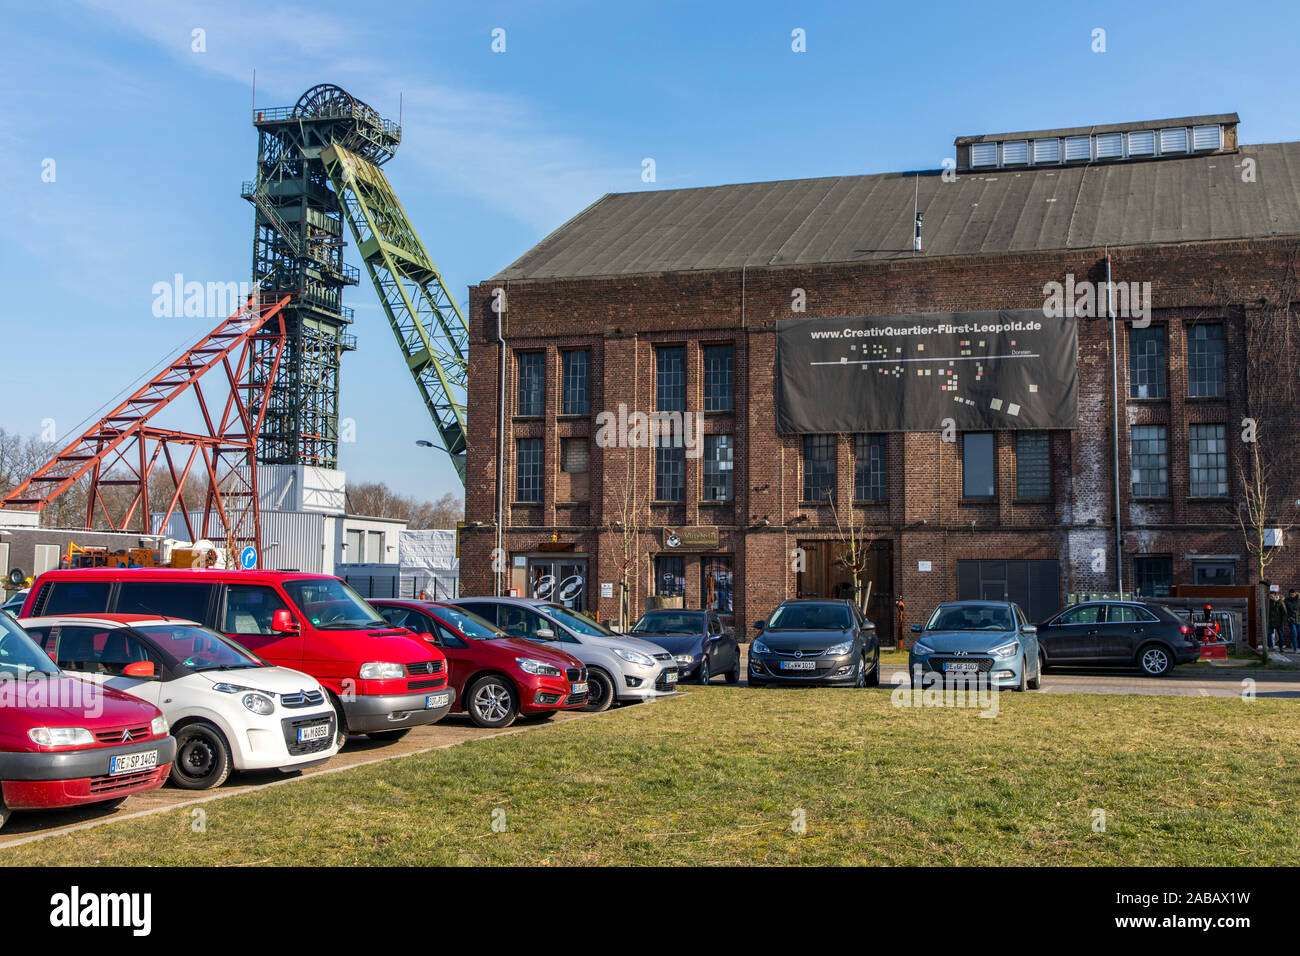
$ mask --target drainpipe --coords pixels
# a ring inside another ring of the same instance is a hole
[[[1122,570],[1122,526],[1119,457],[1119,440],[1118,369],[1116,320],[1113,308],[1113,300],[1111,276],[1111,261],[1107,249],[1105,256],[1107,304],[1107,312],[1110,325],[1112,360],[1112,400],[1113,404],[1112,429],[1112,444],[1114,497],[1115,555],[1117,590],[1120,599],[1124,600],[1124,592]]]
[[[502,327],[503,317],[506,307],[504,293],[497,311],[497,340],[500,347],[499,372],[497,475],[496,530],[495,540],[494,565],[502,554],[504,503],[503,496],[505,440],[504,436],[506,388],[506,357],[507,350]],[[502,593],[502,571],[495,570],[495,595],[499,597]]]

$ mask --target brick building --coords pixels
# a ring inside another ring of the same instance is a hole
[[[470,294],[470,368],[467,503],[461,570],[463,593],[548,588],[605,619],[615,618],[626,552],[632,617],[660,595],[696,607],[709,598],[741,624],[763,617],[784,597],[846,593],[835,519],[853,513],[870,538],[871,614],[883,634],[893,634],[893,601],[904,598],[907,624],[917,622],[940,600],[1007,594],[1040,619],[1076,591],[1116,589],[1116,472],[1119,476],[1119,558],[1125,588],[1159,595],[1176,583],[1246,583],[1256,576],[1230,509],[1241,494],[1235,464],[1250,403],[1245,359],[1249,325],[1295,274],[1300,226],[1300,143],[1239,147],[1235,113],[1151,122],[958,138],[954,169],[606,195]],[[1099,317],[1078,317],[1078,422],[1075,428],[1039,431],[1009,428],[945,435],[937,429],[873,434],[785,435],[776,430],[777,326],[784,319],[1043,308],[1049,282],[1104,284],[1108,263],[1113,283],[1150,283],[1150,321],[1117,320],[1119,462],[1114,462],[1111,333],[1102,294]],[[696,458],[647,447],[599,447],[597,414],[629,409],[701,412],[704,454]],[[493,572],[501,391],[504,395],[502,574]],[[1271,570],[1274,580],[1296,581],[1298,551],[1288,540]],[[923,214],[921,250],[913,247],[915,212]]]

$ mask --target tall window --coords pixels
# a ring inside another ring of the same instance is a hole
[[[544,411],[544,354],[539,352],[517,353],[518,379],[518,387],[517,416],[541,416]]]
[[[990,431],[980,433],[967,433],[962,435],[962,465],[963,499],[991,499],[996,497],[994,435]]]
[[[654,584],[656,596],[679,596],[684,595],[685,574],[685,560],[682,556],[668,555],[661,555],[654,559],[655,580]]]
[[[543,462],[543,442],[541,438],[522,438],[516,440],[516,500],[522,502],[541,502]]]
[[[1152,326],[1144,328],[1129,328],[1130,369],[1130,398],[1165,398],[1167,394],[1165,329],[1161,326]]]
[[[684,476],[685,446],[680,444],[673,446],[659,446],[654,451],[655,485],[655,501],[678,502],[684,500]]]
[[[589,353],[584,350],[579,351],[567,351],[562,354],[562,391],[561,414],[568,415],[580,415],[589,413]]]
[[[1133,560],[1134,572],[1134,585],[1138,596],[1146,598],[1167,597],[1171,594],[1173,572],[1172,567],[1172,558],[1165,556],[1135,556]]]
[[[882,434],[859,434],[854,436],[854,501],[881,502],[887,500],[886,457],[886,436]]]
[[[656,411],[686,411],[685,384],[685,348],[681,346],[661,347],[656,349]]]
[[[1024,499],[1038,499],[1051,497],[1050,442],[1048,432],[1020,431],[1017,434],[1016,449],[1016,465],[1017,497]]]
[[[1133,426],[1131,430],[1131,470],[1132,494],[1136,497],[1164,497],[1168,495],[1168,447],[1166,425],[1150,425],[1146,426]]]
[[[728,556],[706,556],[702,557],[700,562],[701,574],[701,603],[705,607],[721,614],[733,614],[733,579],[732,558]]]
[[[1225,351],[1224,328],[1223,324],[1199,324],[1187,328],[1188,348],[1188,393],[1190,397],[1220,397],[1224,395],[1224,373]]]
[[[704,456],[703,495],[704,501],[731,501],[733,494],[733,456],[734,444],[732,435],[705,435],[704,442]]]
[[[1191,497],[1228,497],[1228,469],[1226,445],[1226,426],[1222,424],[1192,424],[1189,429],[1189,464]]]
[[[732,345],[714,345],[703,348],[704,378],[704,411],[731,411],[734,405],[733,392],[733,377],[734,349]]]
[[[804,435],[804,467],[803,500],[813,502],[824,502],[834,493],[836,464],[835,435]]]

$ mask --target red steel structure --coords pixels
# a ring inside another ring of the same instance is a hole
[[[47,462],[0,502],[0,506],[39,511],[85,476],[90,475],[85,528],[92,529],[98,512],[111,530],[126,532],[134,519],[141,534],[150,534],[149,483],[160,460],[164,462],[174,489],[158,528],[164,528],[179,505],[191,541],[215,536],[229,546],[257,545],[260,538],[257,478],[257,438],[264,419],[287,338],[283,311],[291,296],[276,300],[263,296],[255,307],[252,299]],[[150,423],[168,406],[187,395],[195,397],[204,430],[186,431],[155,427]],[[185,499],[185,485],[196,465],[207,482],[199,527]],[[112,502],[103,492],[108,487],[135,488],[129,499]],[[218,368],[225,372],[204,380],[205,375]]]

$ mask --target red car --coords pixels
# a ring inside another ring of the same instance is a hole
[[[139,698],[64,674],[8,615],[0,614],[0,827],[14,810],[66,808],[88,804],[118,805],[131,794],[161,788],[169,774],[177,749],[161,710]]]
[[[392,625],[406,628],[438,648],[448,659],[450,684],[456,692],[458,709],[466,712],[477,726],[488,728],[506,728],[520,716],[547,720],[558,711],[585,707],[588,697],[586,666],[573,656],[521,638],[513,637],[479,616],[445,604],[412,600],[371,600],[371,605]]]

